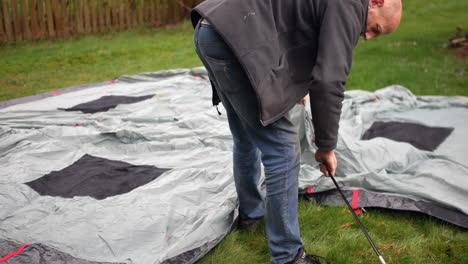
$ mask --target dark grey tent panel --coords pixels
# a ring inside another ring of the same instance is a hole
[[[415,147],[423,150],[434,151],[450,134],[453,130],[453,128],[439,127],[434,127],[405,122],[374,122],[370,128],[366,131],[362,137],[365,140],[372,139],[378,137],[382,137],[401,142],[407,142]]]
[[[104,112],[114,108],[121,104],[131,104],[143,101],[151,98],[153,95],[140,96],[136,97],[126,96],[118,96],[110,95],[108,96],[104,96],[98,99],[92,101],[79,104],[70,108],[62,109],[68,111],[80,111],[84,113],[93,113]]]
[[[42,195],[58,196],[66,198],[72,198],[76,196],[89,196],[98,199],[104,199],[108,197],[126,193],[136,188],[154,180],[169,169],[158,168],[153,166],[138,165],[133,165],[125,162],[110,160],[89,155],[85,155],[71,165],[59,171],[54,171],[40,178],[26,184]]]
[[[166,260],[161,263],[164,264],[170,264],[189,263],[193,263],[195,262],[204,256],[212,249],[218,245],[222,240],[225,236],[222,236],[199,247],[188,251],[174,257]]]
[[[356,209],[363,208],[384,208],[398,210],[421,212],[448,222],[461,227],[468,228],[468,215],[453,209],[446,208],[436,204],[426,201],[412,199],[395,195],[376,193],[363,190],[349,190],[343,192],[349,202],[354,205]],[[333,206],[338,205],[344,205],[343,199],[337,190],[328,191],[317,193],[303,194],[304,200],[314,201],[320,204]]]
[[[0,103],[0,227],[0,239],[17,242],[6,250],[17,250],[19,244],[41,245],[42,252],[59,257],[65,254],[85,261],[140,264],[153,263],[193,263],[208,252],[226,236],[237,217],[237,199],[232,174],[232,142],[226,118],[211,107],[211,90],[204,68],[177,70],[118,77],[112,82],[64,89],[51,93]],[[423,212],[464,227],[468,213],[468,159],[466,155],[468,127],[468,100],[457,97],[417,97],[403,87],[391,86],[374,92],[354,91],[346,92],[341,118],[337,154],[339,165],[336,179],[346,192],[360,191],[356,207],[374,206]],[[322,201],[334,200],[334,186],[331,180],[322,176],[314,159],[313,129],[308,106],[296,105],[288,115],[298,124],[303,154],[299,181],[300,189],[323,195]],[[387,123],[398,122],[413,139],[418,130],[406,129],[413,124],[433,128],[453,128],[452,132],[432,146],[433,151],[425,151],[402,140],[398,141],[380,136],[367,140],[360,139],[377,122]],[[148,95],[152,97],[134,104],[116,104],[115,108],[92,114],[63,110],[111,96],[140,98]]]

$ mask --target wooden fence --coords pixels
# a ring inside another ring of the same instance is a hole
[[[77,34],[86,34],[110,31],[126,30],[142,24],[148,24],[159,26],[178,22],[187,17],[192,7],[201,2],[201,0],[0,0],[0,42],[12,42],[25,40],[59,38],[63,38]]]

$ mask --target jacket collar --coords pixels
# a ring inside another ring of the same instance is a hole
[[[367,32],[368,14],[368,10],[369,0],[361,0],[365,14],[364,15],[364,19],[361,31],[361,35],[363,35]]]

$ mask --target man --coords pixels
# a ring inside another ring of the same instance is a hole
[[[360,36],[369,39],[392,32],[398,27],[401,17],[401,0],[206,0],[192,11],[192,21],[195,28],[195,45],[197,53],[207,69],[213,88],[213,104],[217,105],[221,101],[225,107],[234,142],[233,151],[234,177],[239,200],[240,226],[246,228],[255,224],[260,218],[264,217],[272,264],[295,263],[320,263],[320,257],[306,254],[302,244],[297,216],[298,182],[300,155],[298,132],[286,113],[297,103],[309,93],[315,134],[315,142],[318,147],[315,157],[321,163],[320,169],[327,176],[335,174],[337,162],[334,152],[337,142],[338,126],[344,94],[344,85],[350,70],[353,50]],[[266,195],[258,188],[261,166],[260,162],[264,164]]]

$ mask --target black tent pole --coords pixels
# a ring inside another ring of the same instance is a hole
[[[367,231],[353,209],[344,195],[341,189],[332,175],[330,171],[328,171],[329,174],[340,194],[354,217],[354,218],[359,225],[362,231],[366,237],[368,241],[377,255],[379,259],[382,264],[386,264],[386,263],[383,257],[369,235]]]

